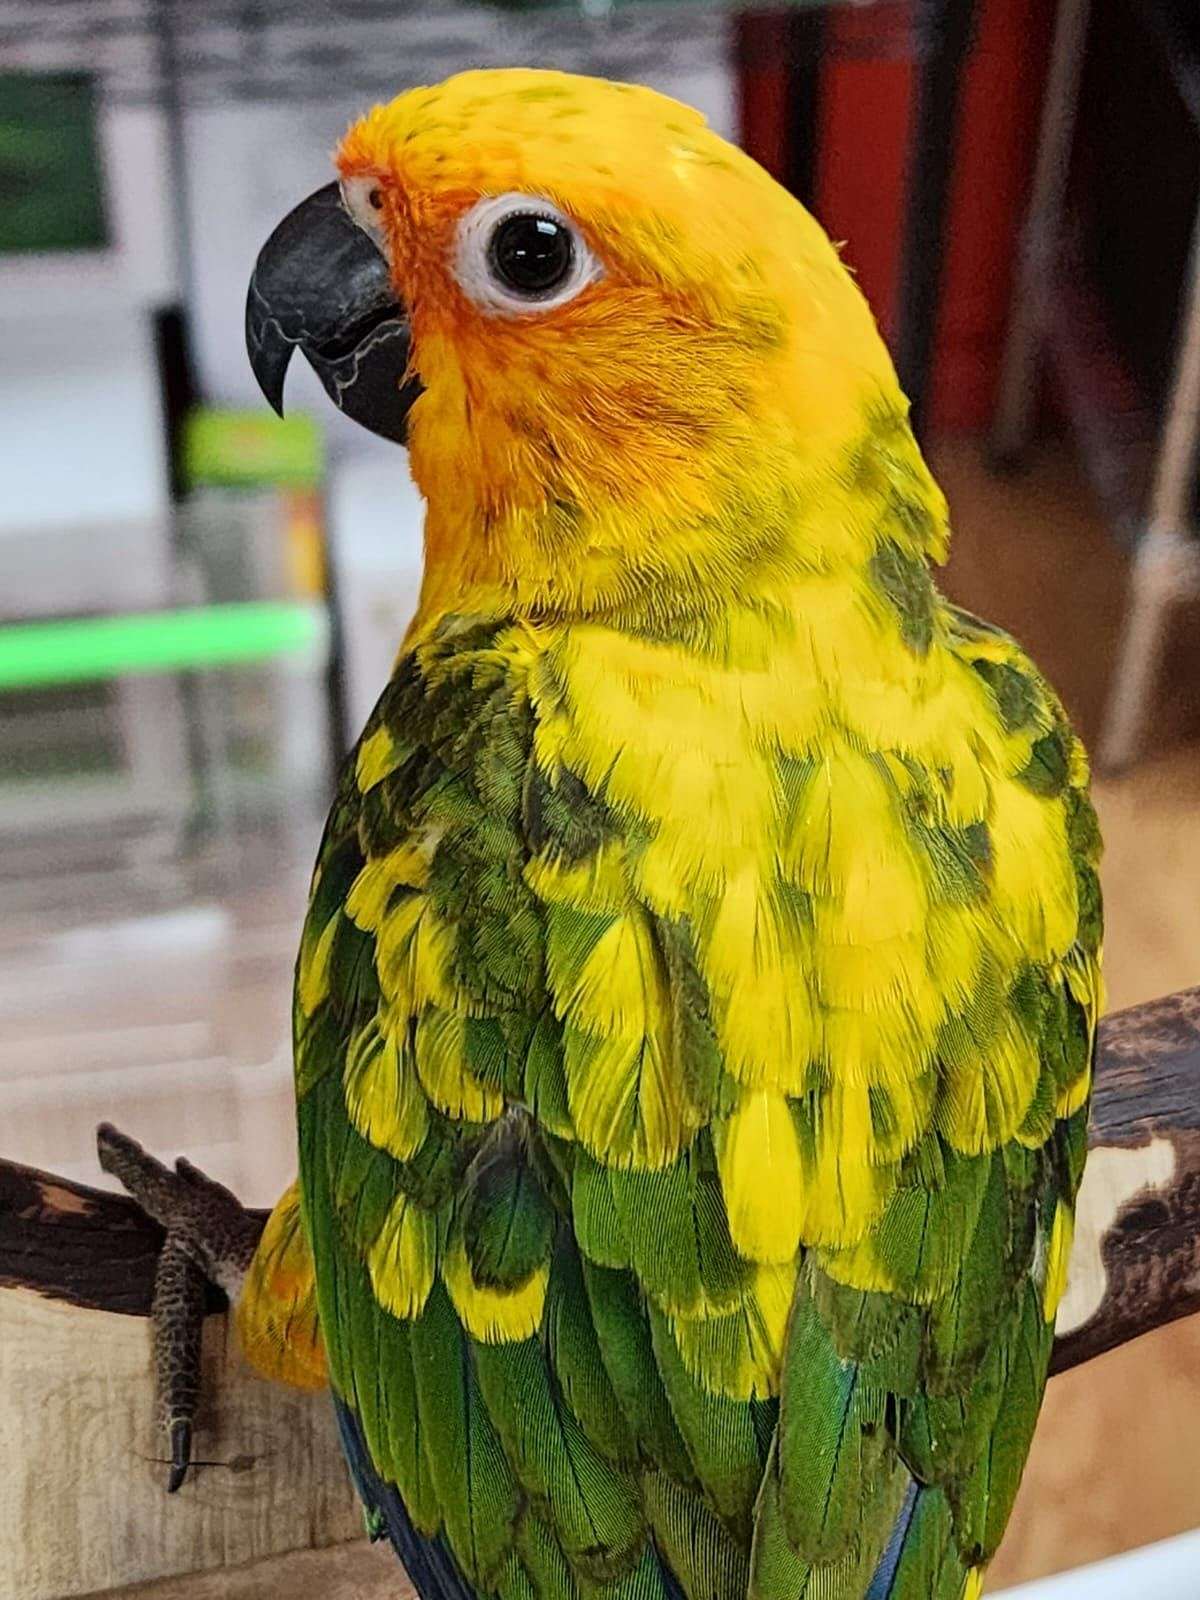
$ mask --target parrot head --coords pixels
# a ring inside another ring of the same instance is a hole
[[[278,408],[290,353],[300,347],[340,409],[376,432],[408,443],[413,474],[427,501],[426,590],[484,593],[534,612],[704,605],[777,567],[826,567],[850,536],[834,517],[822,531],[805,509],[829,482],[844,484],[870,417],[891,417],[901,450],[923,475],[890,361],[863,298],[819,224],[751,159],[711,131],[698,113],[645,88],[543,71],[473,70],[377,107],[348,129],[336,157],[341,177],[292,211],[264,247],[249,287],[247,348],[264,393]]]

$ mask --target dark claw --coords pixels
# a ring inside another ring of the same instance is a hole
[[[228,1188],[209,1176],[182,1155],[176,1158],[174,1172],[177,1179],[196,1195],[198,1203],[215,1217],[218,1212],[239,1223],[248,1220],[246,1210]]]
[[[157,1399],[160,1419],[169,1440],[170,1464],[166,1492],[178,1492],[192,1464],[193,1424],[201,1392],[202,1333],[210,1281],[236,1296],[261,1234],[264,1218],[244,1210],[234,1195],[181,1156],[171,1170],[110,1124],[101,1124],[96,1133],[101,1168],[117,1178],[141,1208],[164,1228],[166,1235],[158,1261],[152,1310]]]
[[[150,1154],[136,1141],[105,1122],[97,1128],[97,1149],[102,1170],[117,1178],[134,1200],[177,1241],[182,1250],[193,1258],[209,1280],[235,1296],[256,1248],[265,1219],[248,1212],[230,1191],[180,1156],[173,1171]]]
[[[168,1477],[167,1494],[173,1494],[179,1490],[186,1478],[191,1460],[192,1424],[187,1418],[174,1420],[170,1426],[171,1465]]]
[[[158,1261],[153,1309],[155,1371],[158,1411],[169,1441],[171,1463],[167,1493],[175,1493],[184,1481],[190,1462],[192,1427],[201,1392],[202,1339],[206,1302],[206,1279],[186,1246],[173,1231],[169,1231]]]
[[[109,1123],[102,1123],[97,1129],[97,1147],[100,1166],[107,1173],[116,1178],[147,1214],[163,1225],[167,1225],[166,1212],[172,1208],[172,1174],[163,1164],[144,1150],[142,1146]]]

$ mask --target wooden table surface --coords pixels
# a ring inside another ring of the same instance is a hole
[[[99,1600],[175,1600],[407,1600],[415,1594],[389,1547],[360,1540],[324,1550],[302,1551],[240,1566],[108,1591],[94,1600]]]

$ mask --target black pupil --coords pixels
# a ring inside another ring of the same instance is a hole
[[[565,226],[553,218],[527,214],[512,216],[499,223],[492,236],[490,251],[494,268],[502,283],[517,292],[530,295],[544,295],[554,290],[565,280],[571,268],[573,253],[571,235]]]

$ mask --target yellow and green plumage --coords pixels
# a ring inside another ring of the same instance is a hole
[[[1083,754],[1057,701],[1012,639],[947,604],[929,574],[945,554],[945,508],[912,440],[891,368],[862,300],[815,222],[696,115],[646,91],[541,73],[475,73],[402,97],[350,130],[342,172],[379,178],[392,272],[410,308],[421,397],[410,416],[412,467],[429,503],[423,601],[394,673],[344,773],[317,867],[297,973],[295,1034],[303,1209],[329,1366],[354,1472],[378,1526],[391,1533],[425,1599],[562,1600],[578,1591],[610,1600],[957,1600],[976,1595],[1009,1513],[1040,1404],[1082,1165],[1099,982],[1098,843]],[[484,193],[548,198],[576,222],[606,270],[577,300],[538,318],[490,317],[456,289],[447,241],[457,216]]]

